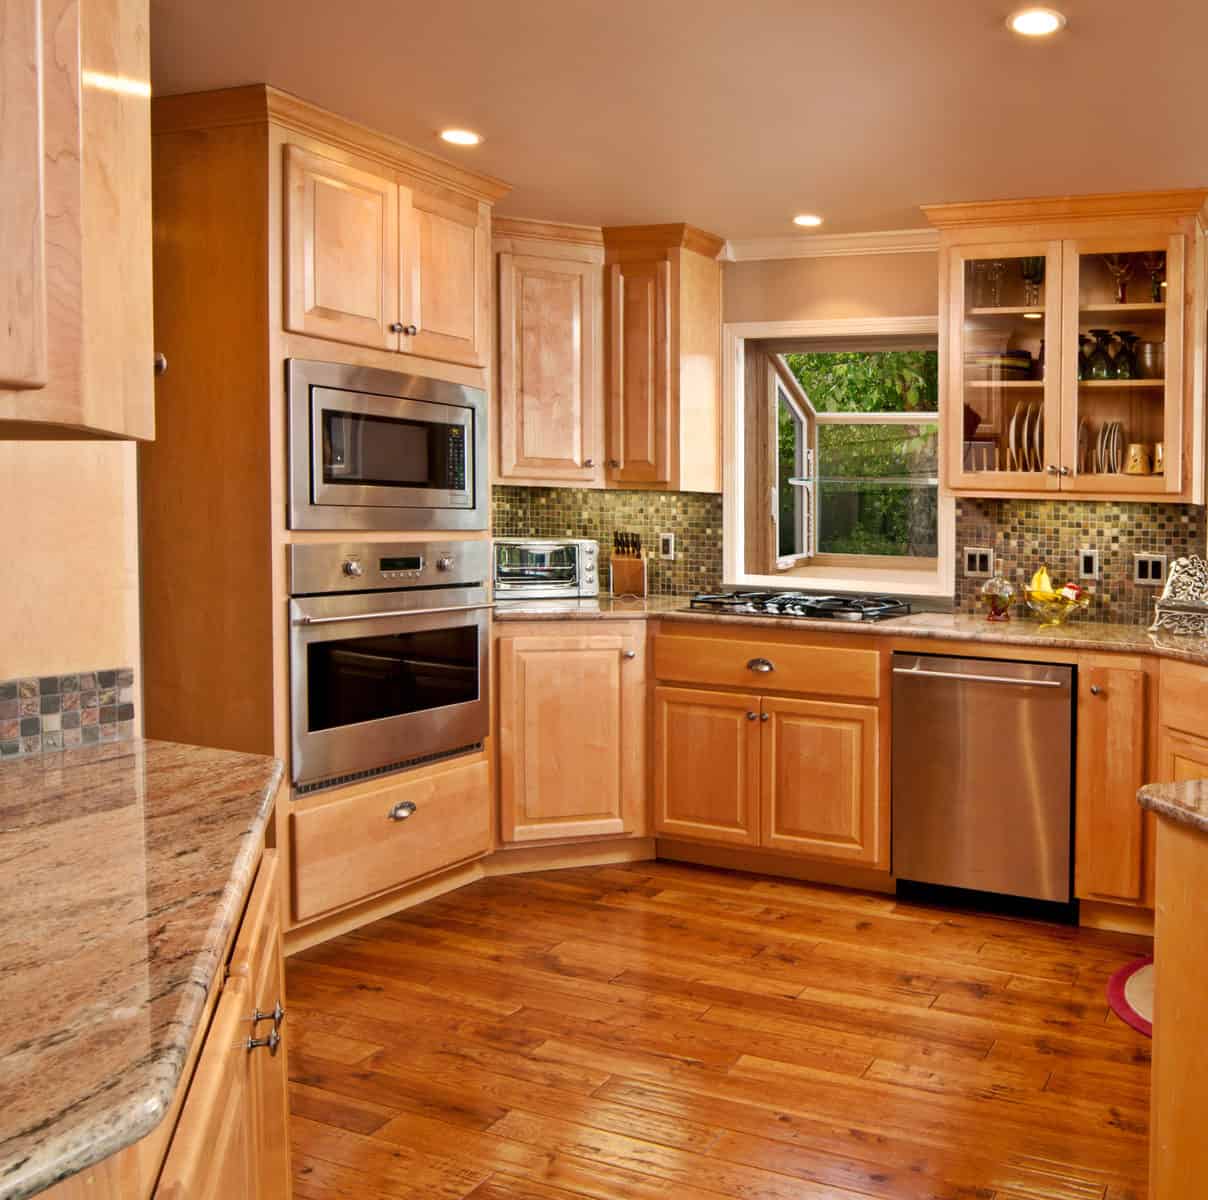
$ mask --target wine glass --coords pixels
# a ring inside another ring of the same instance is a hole
[[[1166,266],[1165,255],[1163,251],[1148,252],[1142,256],[1142,266],[1149,274],[1151,286],[1151,301],[1155,303],[1163,302],[1162,287],[1162,280]]]
[[[1002,260],[990,260],[986,266],[986,278],[988,289],[989,307],[996,308],[1001,306],[1001,285],[1006,272],[1007,266],[1006,262]]]
[[[1102,256],[1105,263],[1114,280],[1116,292],[1115,301],[1118,305],[1127,303],[1127,284],[1132,274],[1132,262],[1130,256],[1123,254],[1108,254]]]
[[[1040,301],[1040,290],[1045,278],[1045,256],[1027,256],[1020,259],[1020,270],[1025,286],[1025,306],[1036,307]]]

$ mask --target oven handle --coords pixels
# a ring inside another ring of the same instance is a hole
[[[305,626],[368,620],[475,611],[495,608],[494,602],[480,604],[419,609],[400,610],[319,617],[302,616],[295,619],[292,624]]]

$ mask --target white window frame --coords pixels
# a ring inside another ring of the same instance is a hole
[[[830,340],[885,337],[938,336],[938,316],[917,316],[771,322],[726,323],[723,327],[723,547],[725,582],[729,587],[799,587],[812,591],[859,592],[877,591],[909,596],[952,597],[955,585],[955,501],[941,480],[938,492],[937,558],[933,567],[921,569],[871,565],[835,567],[815,566],[796,558],[784,561],[793,572],[752,573],[745,570],[745,471],[748,462],[744,420],[747,341]]]

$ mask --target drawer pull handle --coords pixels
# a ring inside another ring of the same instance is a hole
[[[417,810],[417,806],[414,802],[408,801],[401,801],[393,806],[388,813],[388,819],[395,821],[403,821],[414,815]]]
[[[275,1027],[266,1038],[249,1038],[246,1042],[246,1048],[249,1052],[261,1047],[267,1047],[271,1056],[275,1056],[282,1038]]]
[[[766,673],[771,673],[774,669],[774,664],[770,661],[764,658],[754,658],[747,662],[747,668],[753,672]]]

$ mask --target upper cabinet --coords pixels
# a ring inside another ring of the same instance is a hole
[[[401,171],[373,170],[293,144],[285,146],[286,253],[284,322],[287,330],[331,340],[471,366],[485,366],[490,353],[490,205],[484,200],[423,182]]]
[[[1205,271],[1203,215],[1208,190],[937,206],[924,210],[940,230],[941,372],[945,482],[957,494],[1203,502]]]
[[[150,438],[154,433],[151,250],[149,33],[147,0],[6,0],[0,55],[0,160],[4,181],[0,215],[4,268],[0,291],[0,436]]]

